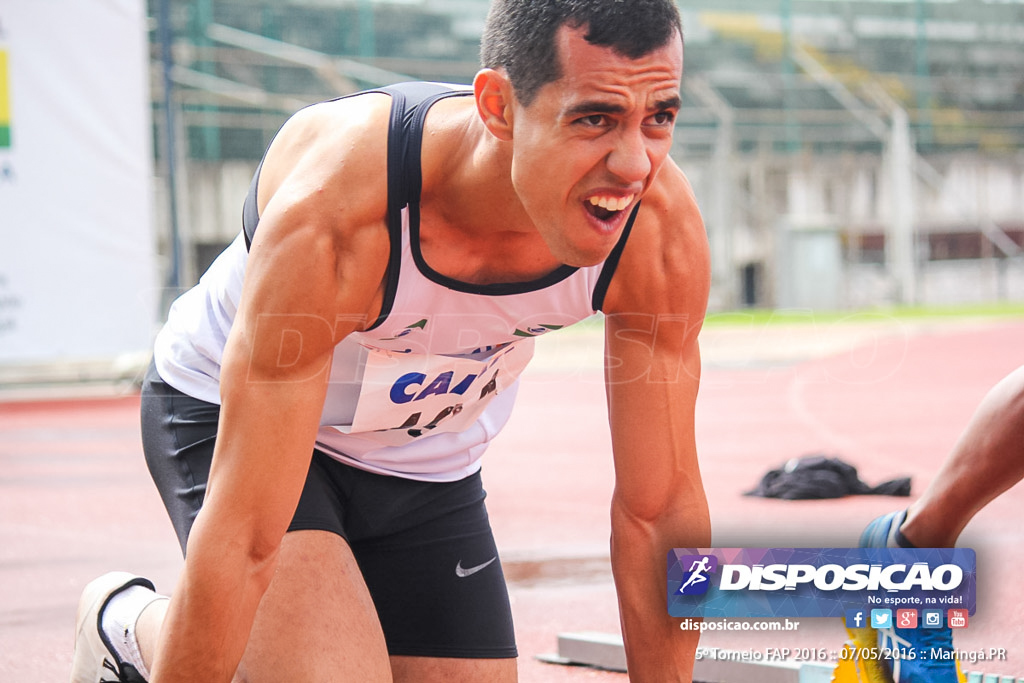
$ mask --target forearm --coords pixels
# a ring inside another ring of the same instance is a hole
[[[230,682],[245,651],[258,607],[274,573],[280,545],[292,518],[306,478],[323,400],[324,382],[314,378],[305,382],[259,381],[261,374],[231,362],[224,365],[231,370],[222,379],[222,403],[219,430],[203,504],[189,535],[184,573],[172,598],[163,626],[152,672],[154,682]]]
[[[152,683],[166,683],[202,681],[212,683],[231,681],[244,652],[259,603],[273,575],[277,552],[255,557],[242,539],[204,525],[204,514],[200,513],[192,532],[184,571],[170,603],[151,671]]]
[[[710,523],[705,499],[701,491],[694,496],[685,501],[685,505],[653,521],[638,518],[619,506],[613,504],[612,523],[612,562],[619,602],[620,614],[630,680],[639,682],[690,681],[699,633],[679,630],[679,620],[667,614],[666,577],[668,551],[674,547],[707,547],[710,543]]]
[[[644,683],[690,681],[698,635],[679,628],[680,620],[669,617],[667,610],[667,557],[674,547],[705,547],[711,544],[710,519],[698,462],[695,432],[695,410],[701,367],[697,338],[705,311],[710,275],[706,236],[689,187],[680,173],[665,180],[673,189],[664,212],[654,214],[646,232],[635,230],[606,298],[606,378],[616,482],[612,503],[612,559],[630,679]]]

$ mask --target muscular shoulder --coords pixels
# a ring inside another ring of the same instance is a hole
[[[604,308],[606,313],[666,313],[704,316],[710,283],[710,263],[707,237],[699,209],[690,184],[680,169],[670,159],[660,171],[654,185],[644,198],[635,223],[606,296]]]
[[[339,314],[362,320],[373,320],[380,310],[381,290],[388,261],[390,242],[387,225],[387,138],[390,98],[383,95],[367,95],[307,107],[286,123],[269,149],[260,174],[258,200],[261,220],[248,255],[242,307],[249,312],[292,312],[299,310],[331,321]]]
[[[261,216],[281,210],[310,212],[309,219],[344,225],[359,225],[382,219],[386,212],[387,141],[390,106],[390,97],[373,93],[313,105],[298,112],[284,125],[267,152],[260,175],[258,201]]]

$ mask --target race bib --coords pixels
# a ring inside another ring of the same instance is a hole
[[[405,353],[364,345],[367,351],[366,365],[357,405],[351,426],[334,426],[338,431],[348,434],[363,433],[386,445],[404,445],[429,434],[463,431],[475,422],[493,398],[513,384],[526,366],[533,354],[533,339],[527,339],[502,346],[483,359]]]

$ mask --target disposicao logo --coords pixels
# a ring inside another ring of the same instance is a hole
[[[711,584],[710,576],[716,569],[718,565],[718,558],[713,555],[690,555],[679,558],[680,565],[689,567],[678,590],[679,595],[704,595]]]
[[[702,550],[689,548],[672,550],[668,555],[668,610],[672,617],[740,617],[837,616],[849,619],[859,612],[865,620],[869,614],[873,623],[885,613],[895,614],[897,609],[956,608],[973,615],[975,608],[976,559],[972,549],[840,548],[718,548]]]

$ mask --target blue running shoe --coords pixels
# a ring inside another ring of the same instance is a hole
[[[889,661],[893,683],[962,683],[964,679],[953,651],[952,630],[948,627],[933,629],[926,628],[908,629],[893,628],[887,629],[877,629],[878,650],[904,653],[903,657],[894,657]],[[859,543],[861,547],[889,547],[910,546],[898,531],[906,516],[905,510],[882,515],[868,524],[861,536]]]
[[[906,511],[902,510],[884,515],[875,519],[869,523],[862,533],[859,540],[859,547],[866,547],[883,548],[890,547],[900,547],[901,535],[897,536],[898,531],[906,516]]]

